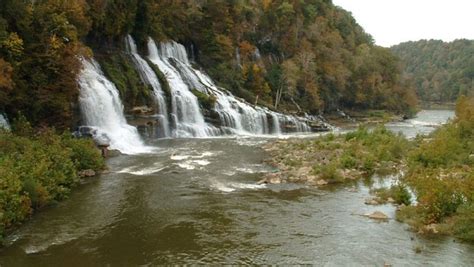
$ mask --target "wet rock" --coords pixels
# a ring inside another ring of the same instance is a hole
[[[113,149],[109,149],[108,151],[108,155],[107,155],[110,159],[110,157],[114,157],[122,155],[122,154],[119,150]]]
[[[387,200],[387,202],[392,204],[396,202],[395,201],[392,197],[389,197]]]
[[[316,180],[316,185],[319,186],[323,186],[328,185],[328,182],[326,180],[322,179],[317,181]]]
[[[79,177],[83,178],[96,176],[96,172],[95,171],[91,169],[86,169],[88,170],[83,170],[78,173]]]
[[[439,225],[432,223],[434,224],[431,224],[424,226],[420,229],[420,233],[423,234],[435,234],[439,233],[438,226]]]
[[[263,179],[256,183],[259,184],[281,184],[282,182],[282,180],[279,174],[277,173],[269,173],[271,174],[267,174]]]
[[[134,107],[130,110],[130,114],[131,113],[135,115],[150,115],[154,114],[154,109],[146,106],[140,106],[136,107]]]
[[[377,198],[370,198],[366,199],[364,203],[367,205],[379,205],[381,204],[381,200],[380,199],[376,197]]]
[[[367,214],[363,215],[371,219],[378,220],[387,220],[390,218],[387,215],[380,211],[376,211],[370,214]]]
[[[79,126],[73,134],[74,137],[77,138],[92,138],[97,135],[97,129],[93,127],[87,126]]]

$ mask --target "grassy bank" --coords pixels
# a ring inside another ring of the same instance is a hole
[[[280,141],[265,148],[271,155],[269,163],[276,167],[278,171],[269,175],[264,182],[300,182],[318,185],[334,184],[369,176],[377,172],[386,173],[396,171],[401,165],[403,157],[403,152],[407,150],[410,145],[408,141],[401,136],[393,133],[382,127],[378,127],[370,132],[367,128],[362,127],[353,132],[338,136],[331,134],[312,140],[300,140]]]
[[[390,132],[382,126],[370,131],[364,128],[339,136],[329,135],[312,140],[300,140],[278,141],[265,147],[271,157],[268,162],[276,168],[275,172],[267,175],[262,182],[271,183],[300,182],[318,186],[337,183],[342,183],[363,177],[368,177],[377,172],[383,174],[403,170],[405,174],[398,183],[390,188],[384,188],[373,191],[380,203],[389,202],[399,204],[397,211],[397,219],[411,225],[415,231],[422,233],[433,233],[453,235],[474,243],[474,99],[462,97],[456,106],[456,119],[441,127],[427,137],[420,137],[410,141],[399,135]],[[410,189],[415,195],[417,199],[411,199]]]
[[[433,133],[428,140],[417,140],[415,148],[407,155],[408,172],[402,181],[416,192],[418,204],[401,208],[398,214],[399,219],[412,225],[419,232],[436,232],[455,235],[462,239],[474,242],[474,115],[474,98],[467,98],[463,97],[459,101],[456,108],[456,119]]]
[[[2,240],[7,229],[26,220],[34,211],[63,199],[67,198],[72,188],[80,182],[81,171],[88,170],[100,171],[105,167],[104,160],[92,141],[84,139],[74,139],[67,133],[60,135],[49,129],[43,129],[38,132],[33,130],[25,120],[13,124],[13,132],[8,132],[0,129],[0,240]]]

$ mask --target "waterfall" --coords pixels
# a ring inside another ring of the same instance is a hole
[[[154,41],[150,38],[148,42],[149,57],[150,61],[157,65],[166,77],[171,89],[171,99],[172,109],[171,114],[175,129],[174,135],[177,137],[203,137],[212,136],[220,134],[220,130],[206,123],[199,106],[197,97],[190,91],[189,82],[185,82],[182,75],[172,63],[181,63],[190,65],[184,47],[180,47],[175,43],[162,44],[159,51]]]
[[[282,133],[282,123],[285,128],[285,132],[308,132],[311,130],[307,123],[294,116],[286,115],[271,111],[266,108],[252,105],[243,100],[232,95],[230,92],[215,85],[211,78],[199,70],[193,67],[190,63],[184,46],[173,41],[165,43],[161,43],[159,50],[152,39],[150,39],[148,45],[150,56],[150,60],[158,66],[165,74],[172,90],[173,100],[173,116],[177,116],[178,128],[180,128],[179,124],[190,125],[200,125],[200,127],[205,127],[204,120],[195,96],[189,90],[194,89],[206,94],[215,96],[216,100],[216,104],[214,110],[219,116],[221,127],[228,132],[235,134],[255,134],[259,135],[268,134],[274,134],[278,135]],[[192,114],[186,115],[188,111],[192,111]],[[259,55],[259,51],[255,52]]]
[[[271,112],[273,128],[272,134],[279,135],[281,134],[280,121],[278,114],[275,112]]]
[[[90,60],[82,59],[83,67],[78,79],[81,90],[80,91],[79,102],[83,116],[87,125],[97,128],[98,132],[107,136],[110,141],[110,148],[118,150],[126,154],[133,154],[149,152],[150,151],[143,143],[135,127],[128,125],[124,116],[123,106],[117,89],[113,83],[108,80],[103,74],[97,62],[92,59]]]
[[[272,134],[279,135],[282,133],[281,122],[286,122],[294,127],[295,132],[311,132],[310,128],[305,122],[301,121],[296,117],[282,114],[274,112],[262,107],[255,107],[240,99],[232,95],[231,93],[217,87],[209,76],[198,70],[193,70],[194,74],[198,77],[201,83],[206,87],[208,92],[216,96],[217,102],[215,109],[218,113],[221,119],[221,123],[226,127],[233,128],[233,132],[239,134]],[[268,117],[271,116],[273,128],[270,131]]]
[[[140,77],[144,83],[149,85],[153,88],[153,92],[155,97],[155,101],[158,107],[159,127],[160,137],[169,137],[170,135],[167,106],[165,95],[162,89],[158,78],[153,70],[143,58],[138,54],[136,45],[133,39],[130,35],[127,35],[126,40],[126,44],[127,50],[131,55],[134,63],[140,75]]]
[[[0,129],[4,129],[8,130],[12,129],[10,127],[10,125],[7,118],[4,114],[0,113]]]

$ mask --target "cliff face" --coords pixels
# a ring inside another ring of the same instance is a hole
[[[174,40],[184,44],[193,62],[205,69],[217,84],[249,102],[273,108],[285,112],[306,112],[317,114],[339,108],[376,109],[389,109],[405,113],[413,107],[415,98],[413,93],[400,78],[397,59],[388,50],[374,45],[372,40],[346,11],[334,6],[329,0],[286,1],[225,1],[215,0],[199,1],[153,0],[109,1],[101,0],[55,1],[51,0],[30,2],[24,1],[4,0],[0,4],[0,110],[13,117],[20,111],[36,125],[51,125],[60,128],[70,127],[76,121],[74,117],[79,89],[76,80],[81,66],[77,56],[95,55],[107,76],[118,86],[127,111],[136,106],[151,105],[150,88],[143,83],[125,53],[123,38],[128,34],[134,36],[142,55],[147,54],[146,42],[149,35],[157,41]]]

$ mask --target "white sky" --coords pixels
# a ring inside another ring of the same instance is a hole
[[[384,46],[388,47],[406,41],[414,41],[422,39],[441,39],[447,41],[463,38],[470,39],[474,39],[474,0],[333,0],[334,4],[343,8],[351,12],[357,21],[368,33],[372,35],[378,45]]]

